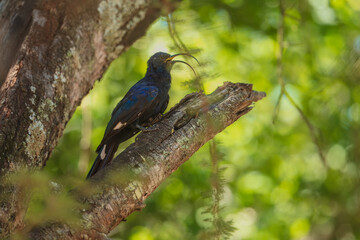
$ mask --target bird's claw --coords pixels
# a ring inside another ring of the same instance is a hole
[[[153,120],[154,123],[159,121],[163,116],[163,114],[159,113]]]

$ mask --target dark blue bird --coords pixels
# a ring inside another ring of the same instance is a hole
[[[119,144],[125,141],[135,135],[141,130],[146,130],[144,126],[148,126],[154,118],[163,113],[167,107],[169,101],[169,97],[168,93],[171,85],[171,77],[170,72],[174,63],[179,62],[186,64],[194,71],[192,67],[185,62],[178,60],[173,60],[176,56],[183,55],[187,55],[192,57],[197,61],[193,56],[185,53],[181,53],[173,55],[161,52],[157,52],[147,61],[148,67],[145,77],[136,83],[127,93],[124,97],[117,105],[113,111],[112,116],[106,128],[104,136],[96,151],[98,155],[92,167],[87,176],[88,179],[111,162],[117,149]]]

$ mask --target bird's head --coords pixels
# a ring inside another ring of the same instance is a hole
[[[162,52],[158,52],[151,56],[147,63],[148,63],[148,68],[155,72],[160,74],[165,73],[170,73],[172,66],[177,62],[183,63],[189,66],[195,74],[196,74],[193,68],[187,63],[183,61],[179,60],[173,60],[174,58],[178,56],[183,55],[189,56],[193,58],[198,62],[196,58],[189,54],[185,53],[180,53],[172,55]]]

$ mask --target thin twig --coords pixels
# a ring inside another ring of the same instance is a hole
[[[171,16],[171,14],[168,14],[166,17],[167,24],[169,33],[170,36],[173,41],[173,42],[178,49],[182,50],[182,48],[179,43],[178,43],[174,33],[173,24]]]
[[[317,130],[302,110],[296,103],[289,93],[288,93],[286,89],[285,88],[284,93],[289,100],[291,104],[295,107],[305,122],[310,132],[311,136],[312,139],[316,146],[318,150],[319,155],[325,167],[326,166],[327,166],[326,158],[323,152],[323,149],[322,149],[320,140],[316,133],[317,131]]]
[[[172,13],[168,14],[166,18],[168,27],[168,29],[170,36],[173,41],[174,44],[179,51],[191,54],[191,52],[189,49],[181,39],[179,35],[176,30],[175,25],[172,14],[170,14]],[[194,79],[193,81],[195,82],[195,86],[197,86],[197,91],[201,91],[205,88],[204,87],[201,76],[199,75],[197,75]]]
[[[295,107],[306,124],[309,130],[312,139],[317,148],[320,158],[325,166],[327,166],[325,156],[322,149],[320,140],[317,134],[318,130],[314,126],[309,119],[288,92],[286,88],[286,84],[284,80],[283,71],[283,61],[284,39],[285,19],[286,15],[285,0],[279,0],[280,21],[277,32],[278,49],[277,56],[277,76],[279,84],[281,87],[281,91],[276,104],[273,119],[273,123],[275,123],[277,117],[279,112],[281,100],[284,95],[288,98],[291,104]]]
[[[283,0],[280,0],[280,11],[281,17],[280,15],[280,20],[277,32],[278,47],[277,56],[277,76],[279,84],[281,87],[281,91],[278,98],[275,108],[273,119],[273,123],[275,123],[278,115],[279,113],[280,105],[285,89],[285,83],[283,77],[283,66],[282,61],[283,57],[284,41],[284,28],[285,22],[284,24],[285,16],[285,8],[283,2]]]
[[[215,140],[211,140],[210,143],[210,154],[212,165],[212,172],[213,178],[211,182],[212,186],[212,196],[213,200],[212,211],[212,215],[213,217],[212,222],[215,232],[214,239],[218,240],[221,236],[221,230],[220,230],[218,225],[217,224],[219,221],[220,215],[219,217],[220,208],[221,192],[221,188],[219,172],[219,161],[216,147],[216,143]]]
[[[221,209],[220,202],[222,198],[223,187],[223,181],[219,164],[220,159],[219,154],[216,147],[216,142],[214,139],[210,141],[210,157],[212,165],[212,172],[211,183],[212,189],[211,193],[212,201],[211,210],[213,230],[209,232],[214,240],[220,240],[222,236],[229,237],[235,229],[232,225],[232,221],[224,221],[220,214]],[[168,13],[167,20],[169,33],[173,41],[175,46],[181,51],[191,54],[189,49],[181,39],[177,31],[176,30],[172,15]],[[193,80],[195,83],[198,91],[202,91],[204,88],[204,83],[199,75]],[[205,116],[206,121],[213,130],[217,128],[212,120],[210,114]],[[208,112],[210,107],[208,102],[206,101],[201,111]]]

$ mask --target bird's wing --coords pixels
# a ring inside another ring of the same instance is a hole
[[[167,95],[166,99],[163,103],[160,110],[161,114],[164,113],[164,112],[166,109],[168,105],[169,101],[169,95]]]
[[[159,93],[159,88],[152,86],[143,86],[138,88],[132,89],[126,95],[118,104],[114,110],[111,118],[107,126],[103,139],[98,148],[98,149],[111,138],[118,133],[127,126],[133,123],[153,104],[157,101],[157,97]]]

